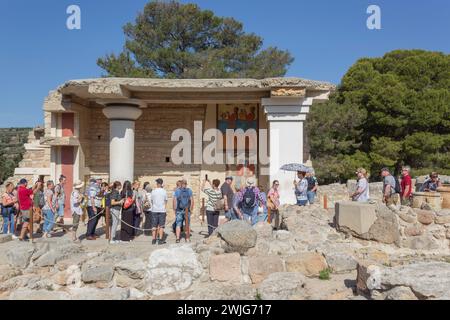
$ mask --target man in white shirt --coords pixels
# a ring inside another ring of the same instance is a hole
[[[166,208],[168,200],[167,193],[163,188],[163,180],[159,178],[156,180],[157,188],[152,191],[151,194],[152,221],[152,236],[153,238],[152,243],[154,246],[157,242],[157,234],[159,235],[159,239],[158,244],[161,245],[166,243],[164,240],[164,231],[166,220]]]

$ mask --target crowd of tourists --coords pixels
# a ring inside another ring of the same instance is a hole
[[[383,179],[383,188],[382,201],[388,206],[392,205],[396,206],[400,205],[411,206],[412,204],[413,193],[415,188],[412,183],[412,179],[410,175],[411,169],[409,166],[403,166],[400,179],[392,174],[389,168],[382,168],[380,174]],[[364,168],[360,168],[356,171],[357,179],[357,184],[355,192],[351,195],[352,201],[365,202],[370,201],[369,186],[369,174]],[[436,192],[438,188],[442,186],[438,173],[432,172],[426,179],[419,189],[420,192]]]
[[[64,227],[64,214],[66,210],[66,177],[61,176],[56,184],[50,180],[45,183],[41,179],[29,188],[27,179],[21,179],[17,186],[10,182],[5,185],[6,189],[1,199],[1,209],[3,220],[3,233],[23,241],[32,230],[30,219],[37,225],[36,232],[47,238],[53,237],[58,229],[65,234],[70,229],[73,241],[79,242],[82,237],[76,235],[81,221],[88,225],[84,238],[90,241],[97,240],[97,225],[103,218],[103,227],[106,227],[106,213],[109,213],[111,245],[121,242],[132,242],[137,236],[144,235],[151,236],[152,244],[166,244],[167,212],[169,208],[169,195],[162,179],[156,179],[154,189],[148,181],[141,187],[141,182],[119,181],[110,184],[100,179],[91,179],[86,187],[82,181],[75,182],[70,191],[70,210],[73,220],[70,228]],[[206,176],[201,185],[201,191],[206,195],[204,207],[209,237],[219,225],[222,212],[226,221],[239,219],[254,225],[261,221],[270,222],[274,229],[279,229],[281,221],[279,211],[280,204],[279,181],[273,181],[271,188],[266,192],[263,187],[256,185],[256,181],[253,177],[247,178],[244,186],[236,187],[231,176],[226,178],[223,184],[217,179],[210,181]],[[185,179],[180,179],[172,193],[172,209],[175,214],[175,219],[171,225],[177,244],[183,235],[186,241],[190,241],[191,214],[194,208],[194,198],[192,190]],[[413,188],[409,167],[402,167],[402,179],[395,178],[388,168],[383,168],[380,173],[383,178],[383,202],[387,205],[412,205]],[[314,173],[311,169],[309,172],[297,172],[297,177],[294,181],[294,191],[298,207],[314,204],[319,185]],[[350,196],[353,201],[366,202],[370,200],[369,187],[369,174],[363,167],[356,170],[357,180],[356,189]],[[436,191],[441,185],[438,174],[433,171],[421,186],[420,191]]]
[[[5,192],[2,196],[3,233],[23,241],[32,230],[46,238],[54,237],[58,231],[65,233],[70,231],[74,242],[78,242],[82,239],[93,241],[98,238],[98,224],[103,218],[103,226],[106,227],[106,213],[109,213],[111,244],[134,241],[137,236],[144,235],[151,236],[152,244],[166,244],[167,212],[169,208],[169,196],[162,179],[156,179],[154,189],[147,181],[141,189],[141,183],[126,181],[122,184],[119,180],[111,184],[99,179],[91,179],[86,187],[82,181],[76,181],[70,189],[66,184],[66,177],[61,176],[57,184],[50,180],[46,182],[39,180],[30,188],[26,179],[22,179],[16,187],[13,183],[7,183]],[[205,193],[205,210],[209,237],[218,226],[220,214],[224,213],[225,221],[240,219],[253,225],[261,221],[271,222],[275,228],[279,228],[280,222],[278,209],[280,205],[278,188],[280,182],[274,181],[271,189],[266,194],[262,187],[258,187],[254,178],[248,178],[244,187],[236,188],[233,183],[233,177],[227,177],[222,185],[219,180],[208,181],[207,176],[200,189]],[[182,179],[177,182],[175,190],[172,190],[172,208],[175,213],[175,220],[171,223],[176,243],[180,242],[183,234],[186,241],[190,241],[190,220],[194,207],[194,195],[186,180]],[[68,204],[72,215],[72,226],[64,226],[64,213]],[[85,236],[76,234],[82,221],[86,224],[87,230]],[[66,192],[70,192],[70,199],[66,205]],[[31,217],[36,228],[31,228],[30,221]],[[269,207],[272,219],[268,217]]]

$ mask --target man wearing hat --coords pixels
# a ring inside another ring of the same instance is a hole
[[[72,214],[73,222],[72,232],[73,234],[73,241],[75,242],[79,242],[79,239],[78,239],[76,234],[82,214],[83,214],[82,204],[83,200],[83,195],[81,192],[82,187],[83,189],[84,183],[80,181],[76,181],[73,186],[73,190],[70,199],[70,205]]]
[[[256,186],[256,182],[253,177],[249,177],[246,182],[246,187],[241,191],[237,195],[237,199],[236,204],[234,208],[240,218],[254,225],[257,221],[258,208],[261,204],[265,205],[265,201],[261,194],[260,190]]]
[[[221,187],[221,191],[224,198],[225,208],[225,216],[227,219],[229,221],[238,219],[233,209],[233,204],[234,192],[232,186],[233,181],[233,177],[229,176],[227,177],[226,177],[225,181]]]
[[[165,229],[167,210],[166,210],[168,199],[167,193],[163,187],[163,180],[160,178],[156,180],[157,187],[151,192],[151,203],[152,213],[151,217],[152,221],[152,245],[158,244],[160,245],[165,244],[164,237],[164,227]],[[157,235],[159,236],[159,240],[157,240]]]

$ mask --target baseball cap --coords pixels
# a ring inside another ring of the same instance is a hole
[[[25,184],[28,182],[25,178],[22,178],[19,182],[20,185]]]

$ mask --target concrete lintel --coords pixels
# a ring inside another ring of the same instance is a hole
[[[40,175],[49,176],[50,174],[50,168],[35,168],[25,167],[23,168],[16,168],[14,174],[17,175]]]
[[[80,144],[78,138],[72,137],[44,137],[40,139],[40,144],[44,146],[79,146]]]

